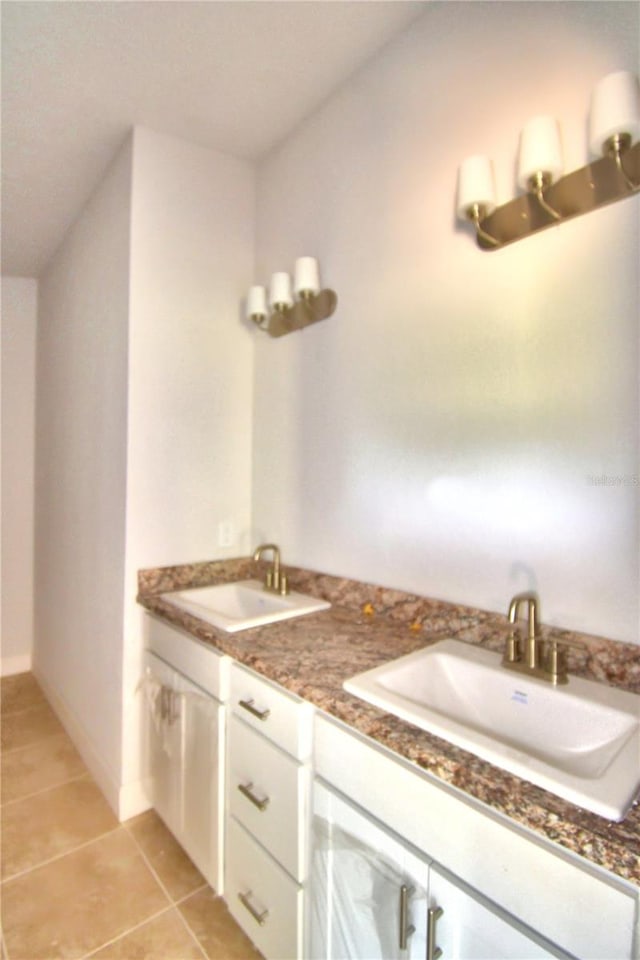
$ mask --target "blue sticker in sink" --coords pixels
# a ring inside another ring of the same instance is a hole
[[[519,690],[515,690],[512,695],[511,700],[521,704],[528,705],[528,694],[525,692]]]

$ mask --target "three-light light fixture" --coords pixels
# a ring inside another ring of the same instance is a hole
[[[599,159],[571,173],[563,175],[562,143],[558,122],[551,116],[538,116],[529,121],[521,133],[518,166],[518,183],[525,193],[497,207],[492,161],[482,154],[469,157],[461,164],[458,175],[457,213],[459,217],[474,224],[478,246],[486,250],[496,249],[554,224],[632,195],[640,190],[640,89],[636,75],[625,71],[618,71],[603,78],[593,92],[589,121],[589,145],[592,154]]]
[[[320,285],[318,261],[312,257],[305,256],[297,259],[295,263],[293,286],[289,273],[277,272],[272,275],[268,292],[264,286],[255,285],[250,288],[246,302],[246,316],[260,329],[273,337],[278,337],[303,328],[328,317],[334,312],[337,304],[337,296],[332,290],[322,289]]]

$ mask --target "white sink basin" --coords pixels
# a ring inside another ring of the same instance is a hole
[[[569,684],[560,687],[502,669],[499,655],[479,647],[448,639],[359,675],[344,683],[345,690],[502,768],[606,818],[618,821],[625,817],[640,787],[640,696],[570,675]]]
[[[227,632],[234,632],[307,614],[331,607],[329,602],[293,591],[283,596],[266,591],[263,584],[255,579],[238,582],[190,589],[162,594],[162,598],[191,614]]]

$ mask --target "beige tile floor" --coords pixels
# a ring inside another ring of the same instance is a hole
[[[120,824],[107,804],[31,674],[22,674],[1,679],[1,780],[0,815],[2,830],[1,884],[2,908],[2,960],[51,960],[81,958],[100,960],[262,960],[260,955],[231,918],[222,899],[216,895],[152,810]]]

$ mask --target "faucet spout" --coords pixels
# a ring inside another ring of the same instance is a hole
[[[268,543],[258,546],[254,552],[253,558],[256,563],[261,559],[263,553],[269,551],[272,553],[272,566],[267,572],[265,580],[265,589],[276,593],[283,594],[288,593],[287,577],[281,573],[280,562],[280,552],[279,548],[276,544]]]
[[[519,611],[522,604],[527,604],[527,627],[526,650],[526,664],[531,669],[535,669],[538,665],[539,639],[539,601],[537,595],[531,592],[526,592],[514,596],[510,603],[508,615],[509,622],[515,626],[519,617]]]
[[[502,665],[506,669],[547,681],[555,685],[569,683],[564,652],[565,647],[580,647],[580,645],[563,637],[551,637],[545,642],[540,631],[539,620],[539,599],[535,593],[526,592],[514,596],[509,604],[508,617],[511,628],[508,635]],[[521,604],[527,604],[527,626],[526,637],[521,637],[517,629]],[[521,645],[523,638],[525,643],[525,652],[523,657]]]

